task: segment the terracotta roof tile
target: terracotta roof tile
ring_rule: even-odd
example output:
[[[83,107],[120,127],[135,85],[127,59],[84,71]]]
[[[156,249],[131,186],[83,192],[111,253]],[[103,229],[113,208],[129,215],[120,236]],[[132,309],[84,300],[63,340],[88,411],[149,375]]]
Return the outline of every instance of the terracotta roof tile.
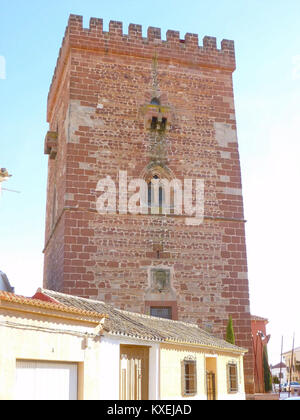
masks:
[[[166,343],[178,343],[193,344],[216,349],[231,351],[242,353],[248,350],[233,345],[199,328],[197,325],[185,322],[165,319],[117,309],[110,305],[101,301],[87,299],[71,295],[68,295],[40,288],[38,292],[51,298],[55,301],[65,305],[107,314],[108,316],[104,324],[104,331],[111,334]]]
[[[67,313],[70,313],[87,316],[99,318],[107,317],[108,315],[102,314],[98,311],[91,311],[80,308],[73,307],[69,305],[65,305],[61,303],[48,302],[46,301],[14,294],[9,292],[0,291],[0,301],[4,301],[9,302],[47,309],[55,310]]]
[[[265,321],[267,323],[269,322],[267,318],[262,317],[254,315],[251,315],[251,320],[258,321]]]

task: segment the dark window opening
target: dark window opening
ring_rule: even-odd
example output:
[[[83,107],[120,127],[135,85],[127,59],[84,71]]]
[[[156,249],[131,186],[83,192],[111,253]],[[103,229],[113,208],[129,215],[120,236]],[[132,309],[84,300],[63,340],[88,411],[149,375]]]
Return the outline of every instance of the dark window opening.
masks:
[[[152,117],[151,124],[151,130],[154,131],[158,131],[162,132],[166,130],[167,122],[167,118],[162,118],[162,119],[160,122],[157,117]]]
[[[160,101],[159,98],[155,97],[151,100],[151,104],[154,105],[160,105]]]
[[[170,307],[150,307],[150,315],[156,317],[158,317],[166,319],[172,319],[172,308]]]
[[[160,126],[160,130],[163,131],[166,129],[167,120],[166,118],[162,118],[162,120]]]
[[[151,180],[148,184],[148,207],[150,208],[155,204],[154,201],[154,191],[152,195],[152,189],[154,190],[154,185],[153,187]],[[159,186],[159,190],[158,191],[159,194],[158,205],[161,213],[163,202],[163,187],[161,186]],[[153,179],[158,180],[159,178],[156,174],[153,178]]]
[[[152,194],[151,183],[152,182],[148,183],[148,207],[151,207],[152,199]]]
[[[151,130],[156,130],[157,128],[158,122],[158,118],[156,117],[152,117],[151,126]]]
[[[162,187],[159,187],[159,206],[161,209],[163,202],[163,191]]]

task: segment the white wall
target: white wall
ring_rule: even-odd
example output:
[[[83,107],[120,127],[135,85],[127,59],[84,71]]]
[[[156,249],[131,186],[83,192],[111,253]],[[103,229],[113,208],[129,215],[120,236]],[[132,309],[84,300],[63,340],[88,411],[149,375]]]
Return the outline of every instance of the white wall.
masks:
[[[287,372],[286,368],[282,368],[281,371],[281,372],[283,376],[283,377],[281,380],[282,385],[283,383],[287,382]],[[280,368],[274,368],[272,369],[271,370],[272,376],[277,376],[279,379],[280,372]]]
[[[120,366],[120,345],[134,345],[149,346],[149,399],[154,400],[159,399],[159,344],[146,341],[125,339],[125,338],[106,335],[101,337],[99,371],[101,374],[101,383],[100,396],[101,400],[119,400],[119,388]]]
[[[99,375],[101,375],[100,396],[100,400],[119,400],[119,371],[120,349],[120,344],[118,340],[116,340],[104,337],[101,337],[100,352],[100,360]]]
[[[220,400],[245,400],[246,396],[244,386],[244,377],[243,370],[244,372],[243,361],[243,356],[237,357],[231,357],[227,355],[218,355],[217,360],[217,386],[218,390],[217,399]],[[238,375],[238,392],[232,393],[227,393],[227,363],[232,361],[233,363],[237,363]]]

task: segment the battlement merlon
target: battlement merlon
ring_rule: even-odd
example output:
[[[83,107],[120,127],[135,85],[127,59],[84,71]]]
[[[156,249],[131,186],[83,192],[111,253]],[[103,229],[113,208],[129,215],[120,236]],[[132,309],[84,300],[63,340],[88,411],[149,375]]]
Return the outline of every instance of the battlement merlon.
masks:
[[[223,39],[221,43],[221,49],[217,49],[216,37],[205,36],[203,39],[203,45],[199,47],[198,34],[186,33],[185,38],[181,40],[179,31],[169,30],[166,33],[166,40],[161,40],[161,28],[148,27],[146,38],[142,36],[142,26],[137,24],[130,24],[128,28],[128,35],[123,33],[123,26],[122,22],[114,21],[109,21],[109,32],[103,31],[103,19],[91,18],[89,28],[83,28],[83,17],[79,15],[70,15],[51,84],[48,97],[48,115],[47,120],[50,121],[50,117],[57,93],[57,90],[71,49],[79,49],[105,53],[115,55],[127,55],[133,57],[139,57],[152,59],[155,54],[162,61],[207,68],[219,69],[228,71],[232,73],[236,69],[235,56],[234,41]]]

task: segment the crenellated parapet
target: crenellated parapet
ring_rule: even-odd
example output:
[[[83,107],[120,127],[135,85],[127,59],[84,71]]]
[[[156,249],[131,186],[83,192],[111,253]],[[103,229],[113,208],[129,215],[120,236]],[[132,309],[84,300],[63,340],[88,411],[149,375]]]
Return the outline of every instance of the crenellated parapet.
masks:
[[[186,33],[184,39],[181,39],[179,31],[169,30],[166,33],[166,40],[161,40],[161,28],[149,27],[147,31],[147,37],[142,37],[142,26],[137,24],[130,24],[128,28],[128,34],[124,34],[123,29],[123,23],[118,21],[109,21],[109,32],[103,30],[103,19],[91,18],[89,28],[83,28],[83,16],[71,15],[69,21],[66,32],[72,45],[84,48],[93,47],[98,50],[105,47],[110,48],[112,52],[127,54],[131,52],[138,54],[153,56],[153,46],[156,52],[162,52],[160,57],[180,59],[180,55],[183,61],[188,61],[214,67],[222,67],[231,70],[235,69],[234,41],[224,40],[221,43],[221,49],[217,49],[216,38],[207,36],[203,37],[203,46],[199,45],[198,34]],[[139,50],[138,46],[143,47],[143,51]],[[120,48],[126,46],[125,50]]]
[[[128,31],[126,35],[123,30],[123,23],[116,21],[110,21],[108,31],[103,31],[103,20],[96,18],[90,18],[89,28],[83,28],[83,17],[78,15],[70,15],[68,24],[60,51],[49,94],[48,101],[48,107],[52,103],[56,95],[56,91],[69,54],[72,48],[98,52],[105,54],[134,57],[140,57],[144,59],[152,59],[155,54],[161,61],[206,68],[212,68],[225,70],[233,72],[236,66],[235,61],[235,57],[234,42],[230,40],[222,40],[221,45],[221,49],[217,49],[217,42],[215,37],[205,36],[202,41],[202,45],[199,45],[198,34],[186,33],[184,39],[180,38],[180,31],[168,30],[166,33],[166,40],[161,39],[161,28],[149,27],[147,31],[147,37],[143,37],[142,32],[142,26],[137,24],[129,24]]]

